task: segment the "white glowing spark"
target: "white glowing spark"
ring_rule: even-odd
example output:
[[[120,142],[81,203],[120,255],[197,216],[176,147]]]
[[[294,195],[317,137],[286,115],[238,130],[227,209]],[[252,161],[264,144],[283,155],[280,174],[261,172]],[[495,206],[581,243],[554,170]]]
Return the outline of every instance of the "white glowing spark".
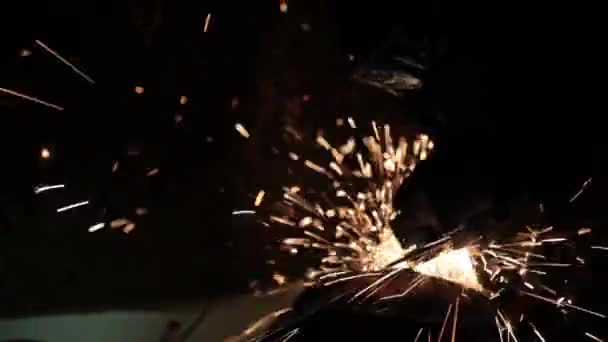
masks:
[[[66,59],[50,48],[39,40],[35,40],[35,43],[46,51],[54,56],[60,61],[69,67],[75,72],[86,80],[91,84],[95,84],[95,81],[89,76],[75,66]]]
[[[20,93],[16,91],[4,88],[0,88],[0,92],[1,92],[21,98],[29,101],[43,105],[47,107],[55,109],[59,111],[63,111],[64,109],[63,107],[44,101],[35,97],[34,97]]]
[[[597,342],[604,342],[604,340],[597,337],[587,332],[586,331],[585,336],[586,336],[593,340]]]
[[[59,184],[55,185],[49,185],[39,186],[34,189],[34,193],[37,194],[50,190],[51,190],[63,188],[66,186],[63,184]]]
[[[251,210],[237,210],[232,212],[232,215],[251,215],[256,213],[255,211]]]
[[[588,186],[592,181],[592,177],[591,177],[586,180],[578,191],[578,192],[573,195],[570,199],[569,202],[571,203],[575,201],[586,189]]]
[[[105,227],[105,223],[98,223],[94,225],[93,224],[90,228],[89,226],[88,232],[94,232],[99,230]]]
[[[59,212],[63,212],[69,210],[89,204],[89,201],[84,201],[80,202],[63,207],[57,209],[56,211]]]

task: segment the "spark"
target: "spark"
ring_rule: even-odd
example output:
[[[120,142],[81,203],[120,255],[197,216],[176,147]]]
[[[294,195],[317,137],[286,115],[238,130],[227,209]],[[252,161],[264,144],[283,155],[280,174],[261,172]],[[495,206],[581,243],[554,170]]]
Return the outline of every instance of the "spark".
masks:
[[[91,84],[95,84],[95,81],[89,76],[75,66],[66,59],[60,55],[55,51],[39,40],[35,40],[35,43],[43,49],[54,56],[55,57],[60,61],[69,67],[75,72],[82,77]]]
[[[604,340],[597,337],[588,332],[585,332],[585,336],[586,336],[595,341],[600,342],[604,342]]]
[[[325,286],[329,286],[333,285],[337,283],[345,282],[346,281],[360,278],[377,276],[379,274],[377,273],[360,273],[354,275],[342,277],[331,281],[325,282],[322,284]]]
[[[418,342],[419,339],[423,332],[424,328],[420,328],[418,331],[418,332],[414,340],[414,342]]]
[[[15,96],[29,101],[43,105],[47,107],[55,109],[59,111],[63,111],[64,109],[63,107],[44,101],[35,97],[31,96],[12,90],[4,88],[0,88],[0,92],[1,92]]]
[[[129,233],[135,228],[135,224],[131,222],[129,223],[123,227],[123,232],[128,234]]]
[[[288,7],[287,0],[280,0],[280,11],[283,13],[287,13],[288,11]]]
[[[41,149],[41,158],[44,159],[50,159],[51,155],[50,150],[48,148],[45,148]]]
[[[570,198],[569,202],[571,203],[575,201],[586,189],[588,186],[592,181],[592,177],[591,177],[586,180],[578,191]]]
[[[180,95],[179,103],[182,105],[184,105],[188,103],[188,97],[183,95],[181,97]]]
[[[50,185],[38,186],[34,189],[34,193],[37,194],[50,190],[65,188],[65,185],[63,184],[58,184],[54,185]]]
[[[57,209],[56,212],[63,212],[69,210],[89,204],[89,201],[83,201],[81,202],[80,202],[63,207]]]
[[[92,232],[91,233],[99,230],[105,227],[105,223],[98,223],[89,227],[88,232]]]
[[[254,203],[254,206],[257,207],[261,205],[265,195],[265,191],[264,190],[260,190],[256,196]]]
[[[241,135],[242,136],[246,138],[249,138],[250,136],[249,132],[245,129],[243,125],[239,123],[236,123],[235,126],[235,128]]]
[[[444,331],[447,324],[448,319],[450,315],[452,307],[452,304],[449,304],[445,317],[443,321],[441,329],[439,334],[438,341],[441,341],[443,336]]]
[[[141,216],[145,215],[149,212],[148,211],[146,208],[140,207],[138,209],[137,207],[135,211],[136,215]]]
[[[142,95],[144,92],[144,87],[140,86],[136,86],[134,89],[135,93],[139,95]]]
[[[592,249],[604,250],[608,251],[608,247],[604,246],[601,246],[596,245],[589,247]]]
[[[159,169],[158,168],[154,168],[150,170],[145,174],[148,176],[153,176],[158,174],[159,173]]]
[[[538,337],[541,342],[546,342],[545,338],[542,335],[536,327],[532,322],[529,322],[529,325],[532,327],[533,331],[537,337]]]
[[[306,159],[291,151],[288,155],[291,161],[301,163],[327,181],[328,189],[307,188],[304,184],[283,186],[282,203],[263,203],[270,206],[269,224],[293,232],[293,236],[280,239],[281,249],[290,253],[318,257],[310,267],[306,274],[310,283],[326,286],[362,278],[372,278],[371,282],[346,294],[348,302],[363,302],[390,284],[400,287],[397,294],[378,295],[376,301],[397,301],[412,293],[430,278],[436,278],[458,285],[463,291],[448,308],[438,340],[443,337],[453,308],[451,340],[455,342],[457,333],[460,296],[478,295],[497,305],[495,319],[501,341],[517,341],[517,324],[523,324],[523,313],[514,320],[505,313],[501,297],[513,283],[511,276],[521,277],[518,287],[518,294],[554,304],[559,308],[570,308],[600,317],[605,315],[575,305],[541,283],[539,277],[551,274],[545,267],[572,267],[570,263],[553,262],[551,253],[543,254],[545,248],[572,244],[566,237],[547,236],[554,230],[552,226],[528,226],[525,231],[503,240],[489,241],[482,235],[464,244],[458,242],[462,227],[453,230],[436,240],[424,243],[419,248],[406,239],[399,241],[390,224],[400,212],[393,207],[393,197],[421,160],[427,159],[434,145],[428,135],[420,134],[410,141],[403,137],[394,140],[389,125],[383,125],[381,130],[372,120],[369,134],[357,134],[361,139],[352,136],[343,141],[330,143],[327,138],[319,134],[313,138],[327,158],[319,159]],[[403,286],[395,280],[405,271],[416,273],[416,277]],[[551,293],[556,299],[526,291],[535,289]],[[347,120],[351,129],[359,129],[350,116]],[[589,234],[592,229],[580,228],[577,235]],[[262,206],[259,192],[253,205]],[[338,118],[335,125],[342,126],[346,121]],[[545,340],[534,326],[536,337]],[[608,250],[608,247],[592,246],[590,248]],[[415,340],[420,338],[424,328],[419,330]]]
[[[458,317],[459,310],[460,296],[457,296],[456,299],[455,309],[454,314],[452,330],[451,342],[455,342],[456,340],[456,336]]]
[[[286,283],[287,279],[284,275],[278,273],[274,273],[272,277],[273,277],[273,279],[278,285],[282,285]]]
[[[232,215],[252,215],[256,213],[255,211],[251,210],[235,210],[237,211],[232,211]]]
[[[26,57],[31,56],[32,52],[31,50],[24,48],[22,50],[21,48],[20,55],[22,57]]]
[[[592,232],[592,229],[590,228],[582,228],[577,231],[578,235],[583,235],[588,234]]]
[[[203,32],[207,33],[208,31],[209,26],[211,18],[211,13],[208,13],[205,19],[204,28]]]
[[[353,118],[352,117],[348,117],[347,120],[352,129],[357,128],[356,124]]]
[[[559,306],[564,306],[570,308],[596,316],[602,318],[606,318],[606,315],[586,309],[569,303],[564,303],[562,298],[556,300],[522,290],[520,292],[525,295]]]
[[[299,333],[300,328],[297,328],[287,333],[280,341],[281,342],[286,342],[292,338],[294,336]]]
[[[395,295],[387,296],[380,298],[380,300],[391,300],[404,297],[420,285],[426,280],[423,276],[417,276],[410,284],[410,286],[400,293]]]

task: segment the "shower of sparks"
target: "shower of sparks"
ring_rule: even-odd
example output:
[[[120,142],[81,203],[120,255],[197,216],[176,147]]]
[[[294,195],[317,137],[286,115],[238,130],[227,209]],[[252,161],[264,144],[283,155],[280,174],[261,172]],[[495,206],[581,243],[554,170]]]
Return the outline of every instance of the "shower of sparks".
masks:
[[[44,101],[35,97],[34,97],[17,92],[16,91],[4,88],[0,88],[0,92],[1,92],[15,96],[29,101],[43,105],[47,107],[55,109],[59,111],[63,111],[64,109],[63,107]]]
[[[99,230],[105,227],[105,223],[98,223],[94,225],[93,224],[90,228],[89,226],[88,232],[92,232],[91,233]]]
[[[61,212],[62,212],[76,208],[89,204],[89,201],[83,201],[81,202],[80,202],[63,207],[57,209],[56,212],[60,213]]]
[[[65,185],[63,184],[57,184],[55,185],[50,185],[38,186],[34,189],[34,193],[37,194],[39,194],[46,191],[51,190],[63,188],[65,188]]]
[[[39,40],[35,40],[35,43],[43,49],[54,56],[55,57],[60,61],[69,67],[75,72],[82,77],[91,84],[95,84],[95,81],[89,76],[75,66],[66,59],[60,55],[55,51]]]
[[[206,34],[208,31],[208,30],[211,18],[211,13],[208,13],[205,19],[204,28],[203,32],[204,31]]]
[[[592,182],[592,178],[591,177],[585,181],[581,187],[570,199],[570,203],[574,202],[579,196],[581,196],[586,189],[590,184]]]
[[[249,132],[248,132],[242,124],[238,123],[235,124],[235,128],[239,133],[239,134],[245,138],[249,138],[250,136]]]
[[[551,273],[551,268],[567,268],[585,261],[579,257],[572,263],[551,259],[551,253],[544,255],[545,249],[572,243],[575,238],[591,233],[591,228],[581,228],[569,234],[556,234],[552,226],[527,226],[524,231],[504,240],[490,241],[481,235],[468,244],[456,246],[453,237],[463,231],[461,227],[421,246],[397,240],[390,223],[399,213],[393,206],[393,196],[415,169],[418,162],[427,159],[435,145],[427,135],[420,134],[410,142],[404,138],[392,139],[390,127],[372,122],[370,133],[359,141],[353,137],[338,145],[322,134],[317,135],[315,141],[331,159],[323,163],[289,151],[289,159],[300,162],[309,170],[327,179],[330,185],[325,189],[308,189],[301,185],[283,187],[283,199],[281,203],[269,203],[270,213],[263,224],[292,232],[294,236],[280,240],[282,249],[293,255],[320,254],[317,265],[312,264],[306,276],[312,283],[327,286],[368,277],[372,282],[348,295],[348,303],[362,303],[393,282],[404,272],[413,272],[418,275],[397,293],[380,297],[380,301],[400,301],[407,295],[414,295],[417,288],[424,286],[429,278],[437,278],[460,286],[463,291],[486,299],[496,304],[495,319],[501,341],[517,341],[518,324],[528,324],[538,339],[544,341],[541,331],[521,313],[514,315],[501,304],[503,293],[516,284],[521,284],[517,291],[519,297],[528,297],[554,305],[561,311],[574,310],[605,319],[604,314],[576,305],[568,296],[548,287],[544,282]],[[448,310],[440,333],[423,326],[416,336],[417,341],[425,328],[429,337],[436,333],[442,339],[451,314],[453,313],[451,341],[456,341],[460,300],[459,295]],[[351,129],[359,129],[351,117],[347,121]],[[260,191],[254,203],[256,207],[261,206]],[[278,281],[275,274],[275,283],[288,283],[283,277]],[[608,250],[608,247],[596,246],[591,249]],[[342,127],[345,121],[338,120],[335,126]],[[265,212],[262,206],[256,213]],[[589,186],[590,178],[583,187]]]
[[[405,256],[405,252],[388,224],[399,214],[392,206],[393,196],[405,180],[411,175],[419,158],[418,154],[408,152],[408,142],[404,137],[394,140],[390,135],[390,128],[387,124],[384,128],[382,140],[379,133],[364,138],[358,143],[352,136],[342,145],[333,146],[327,138],[321,135],[316,136],[316,143],[329,153],[332,159],[327,167],[308,159],[303,159],[304,166],[326,178],[334,185],[328,191],[320,194],[324,201],[310,199],[299,187],[284,187],[283,204],[294,209],[291,213],[273,212],[270,216],[270,222],[299,228],[306,237],[284,239],[282,243],[288,251],[293,248],[324,251],[325,256],[320,259],[319,271],[315,275],[322,275],[341,270],[347,270],[355,272],[371,272],[380,270]],[[421,145],[428,137],[420,134],[414,141]],[[289,154],[292,160],[300,160],[294,152]],[[353,119],[349,117],[348,121],[352,128],[356,127]],[[358,188],[354,185],[359,182],[366,185]]]

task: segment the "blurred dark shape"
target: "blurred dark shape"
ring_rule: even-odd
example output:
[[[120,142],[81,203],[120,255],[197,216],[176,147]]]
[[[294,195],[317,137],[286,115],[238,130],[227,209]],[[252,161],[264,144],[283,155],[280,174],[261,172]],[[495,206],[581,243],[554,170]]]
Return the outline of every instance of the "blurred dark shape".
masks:
[[[386,42],[373,52],[368,61],[364,62],[355,69],[352,76],[353,80],[379,88],[392,95],[400,97],[407,91],[419,89],[423,86],[423,82],[422,78],[428,63],[428,57],[424,47],[424,43],[409,38],[399,30],[390,35]]]
[[[160,339],[160,342],[176,342],[183,341],[182,336],[182,325],[179,321],[173,320],[172,320],[168,322],[164,332]]]

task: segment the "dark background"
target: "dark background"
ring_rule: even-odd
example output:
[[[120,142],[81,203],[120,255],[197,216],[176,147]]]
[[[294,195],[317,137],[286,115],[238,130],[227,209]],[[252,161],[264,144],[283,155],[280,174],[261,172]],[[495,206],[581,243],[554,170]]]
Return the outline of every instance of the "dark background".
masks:
[[[250,220],[231,216],[232,209],[247,209],[258,189],[278,187],[286,175],[285,166],[269,151],[280,141],[280,123],[291,120],[305,132],[334,123],[337,116],[351,115],[363,122],[377,117],[400,126],[422,128],[437,141],[436,155],[416,172],[409,194],[401,195],[400,206],[428,206],[435,223],[446,230],[486,206],[498,221],[518,214],[512,209],[544,202],[547,223],[558,223],[566,227],[593,226],[597,241],[606,236],[597,223],[603,217],[593,210],[592,193],[601,193],[602,141],[599,136],[603,106],[598,105],[597,70],[591,67],[594,41],[588,13],[565,5],[537,6],[513,3],[485,4],[432,1],[289,1],[289,14],[280,13],[277,1],[62,1],[47,2],[22,1],[4,7],[0,86],[26,93],[66,107],[62,113],[0,93],[2,165],[0,172],[0,314],[12,316],[44,312],[144,305],[247,291],[249,281],[267,276],[263,250],[271,239]],[[348,80],[354,68],[384,53],[383,47],[404,39],[426,53],[428,65],[422,90],[398,98]],[[87,233],[89,225],[125,216],[136,221],[136,229],[129,235],[109,230]],[[94,87],[32,43],[38,38],[96,79]],[[44,183],[65,183],[67,188],[34,196],[33,186]],[[58,215],[55,208],[88,199],[91,205]],[[593,184],[577,202],[569,205],[568,200],[590,176]],[[253,137],[246,141],[233,130],[236,121],[248,128]],[[605,294],[587,292],[584,296],[605,308]],[[40,161],[41,147],[50,147],[53,158]],[[206,13],[212,13],[209,33],[202,32]],[[149,215],[136,217],[136,207],[147,207]],[[23,47],[33,51],[30,57],[18,56]],[[153,167],[161,170],[155,177],[144,176]],[[136,85],[144,86],[144,95],[133,93]],[[591,262],[603,266],[602,257],[594,256]],[[185,106],[178,103],[182,94],[190,100]],[[111,172],[114,161],[121,163],[117,173]]]

